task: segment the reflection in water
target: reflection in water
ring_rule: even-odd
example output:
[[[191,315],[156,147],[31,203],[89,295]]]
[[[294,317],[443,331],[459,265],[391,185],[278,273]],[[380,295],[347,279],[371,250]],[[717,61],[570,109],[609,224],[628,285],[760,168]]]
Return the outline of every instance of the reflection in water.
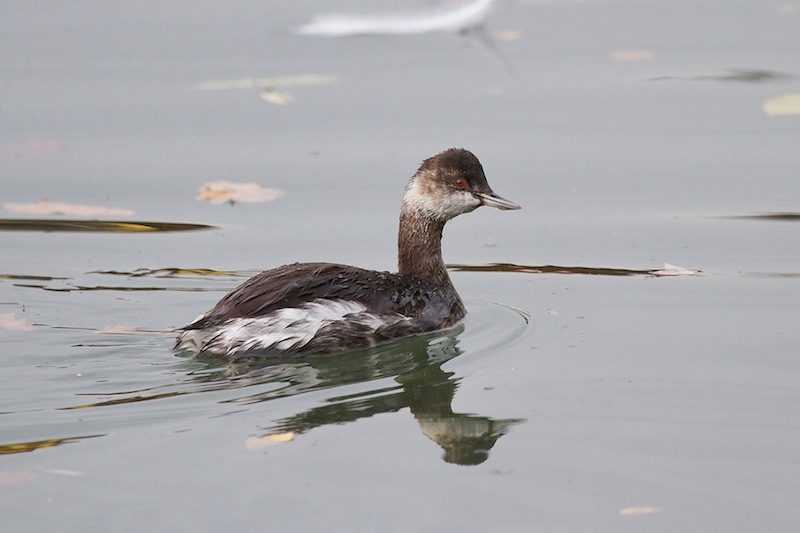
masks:
[[[521,419],[495,420],[488,417],[453,412],[451,406],[459,382],[454,373],[444,371],[441,365],[459,354],[457,336],[464,328],[460,326],[445,333],[412,338],[407,342],[390,344],[382,347],[328,357],[307,357],[289,362],[250,359],[246,362],[227,366],[223,375],[218,371],[203,375],[200,381],[211,381],[214,388],[270,383],[281,384],[278,388],[232,400],[237,403],[255,403],[314,390],[353,384],[394,376],[397,384],[349,395],[329,398],[328,403],[277,421],[263,430],[265,434],[249,442],[252,447],[290,440],[297,435],[325,425],[346,423],[380,414],[409,409],[425,435],[443,448],[445,462],[466,465],[480,464],[485,461],[496,441]]]
[[[488,457],[489,451],[498,439],[508,431],[512,425],[524,421],[520,419],[494,420],[488,417],[465,414],[453,413],[451,406],[457,386],[457,379],[453,379],[453,373],[443,372],[440,364],[425,366],[396,378],[403,386],[403,396],[407,399],[409,407],[424,434],[439,445],[445,450],[443,458],[446,462],[465,465],[473,465],[483,463]]]

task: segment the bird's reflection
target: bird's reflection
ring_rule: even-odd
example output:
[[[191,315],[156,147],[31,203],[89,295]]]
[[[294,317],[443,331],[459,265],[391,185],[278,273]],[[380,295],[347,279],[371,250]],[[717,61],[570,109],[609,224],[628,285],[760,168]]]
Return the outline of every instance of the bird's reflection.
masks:
[[[328,398],[328,403],[279,420],[260,431],[260,436],[251,439],[251,447],[287,440],[320,426],[346,423],[380,414],[409,409],[417,421],[423,434],[443,448],[443,459],[448,463],[474,465],[486,461],[496,441],[521,419],[496,420],[489,417],[453,412],[451,405],[460,379],[453,373],[442,369],[443,364],[460,354],[457,337],[464,327],[458,327],[443,333],[412,338],[407,341],[331,357],[309,357],[292,362],[252,358],[203,377],[216,383],[226,382],[230,386],[276,384],[276,388],[231,400],[237,403],[254,403],[316,390],[372,381],[393,376],[395,384],[353,394]]]
[[[401,395],[425,435],[444,449],[443,459],[449,463],[468,465],[480,464],[488,459],[489,451],[500,437],[505,434],[512,425],[523,421],[518,419],[495,420],[489,417],[453,412],[451,406],[458,385],[453,373],[442,371],[441,363],[428,365],[424,365],[410,372],[400,375],[396,379],[403,387]]]

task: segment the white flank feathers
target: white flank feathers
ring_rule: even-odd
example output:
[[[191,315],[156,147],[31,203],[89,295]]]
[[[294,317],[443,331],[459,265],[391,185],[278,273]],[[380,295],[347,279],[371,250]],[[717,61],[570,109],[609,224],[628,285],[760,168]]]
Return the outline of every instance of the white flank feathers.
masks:
[[[222,354],[233,355],[250,351],[287,350],[304,346],[314,338],[320,329],[334,322],[345,321],[368,326],[373,331],[384,325],[408,319],[399,315],[388,317],[366,312],[367,308],[362,303],[340,300],[327,300],[319,299],[307,303],[298,308],[285,308],[261,317],[231,319],[217,328],[185,331],[180,341],[180,347]]]

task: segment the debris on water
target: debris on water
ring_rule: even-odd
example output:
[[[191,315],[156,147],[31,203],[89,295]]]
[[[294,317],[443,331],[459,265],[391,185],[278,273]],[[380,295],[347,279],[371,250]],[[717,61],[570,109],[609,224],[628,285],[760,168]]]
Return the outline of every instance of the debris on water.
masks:
[[[102,270],[89,272],[89,274],[96,274],[120,276],[135,278],[144,277],[172,278],[187,277],[198,277],[200,278],[214,276],[237,277],[249,278],[258,273],[260,271],[240,271],[222,270],[203,268],[185,268],[170,267],[153,269],[147,268],[138,268],[131,271]],[[2,279],[2,274],[0,274],[0,279]]]
[[[506,263],[494,263],[486,265],[476,265],[454,264],[448,265],[448,268],[455,271],[478,272],[511,272],[535,274],[579,274],[594,275],[623,276],[650,275],[652,270],[638,270],[617,268],[599,267],[568,266],[552,265],[521,265]]]
[[[38,275],[16,274],[8,274],[0,273],[0,279],[22,280],[41,281],[45,281],[64,280],[70,278],[64,277],[44,276]]]
[[[696,274],[701,271],[688,269],[667,263],[664,263],[664,269],[654,270],[649,273],[655,276],[677,276],[692,275]]]
[[[619,510],[618,513],[621,516],[637,516],[649,514],[654,514],[663,512],[663,508],[655,506],[635,506],[633,507],[626,507]]]
[[[49,474],[68,476],[75,477],[81,477],[85,475],[82,472],[77,470],[61,469],[43,469],[42,471]]]
[[[704,75],[687,77],[675,76],[662,76],[648,79],[648,81],[658,81],[673,80],[696,81],[726,82],[743,83],[761,83],[782,82],[789,81],[797,77],[793,74],[784,72],[761,69],[729,69],[720,74]]]
[[[522,38],[522,32],[519,30],[515,30],[510,29],[506,30],[499,30],[492,33],[492,37],[497,40],[504,41],[514,41],[518,40]]]
[[[217,181],[207,182],[198,192],[197,199],[207,201],[211,203],[222,203],[227,202],[231,204],[240,203],[263,203],[276,200],[284,196],[284,192],[277,189],[263,187],[259,184],[251,182],[247,183],[239,183],[222,180]]]
[[[244,78],[229,80],[212,81],[204,82],[195,86],[195,90],[203,91],[249,89],[258,91],[259,98],[269,103],[277,105],[284,105],[292,101],[295,97],[285,88],[294,87],[314,86],[333,83],[339,81],[336,76],[320,74],[306,74],[302,75],[261,78]]]
[[[36,450],[53,447],[80,441],[85,439],[95,438],[105,436],[102,434],[91,435],[61,438],[54,438],[37,441],[22,442],[6,444],[0,444],[0,455],[31,452]],[[4,484],[3,474],[0,474],[0,486]]]
[[[495,36],[489,35],[485,28],[488,17],[495,4],[495,0],[477,0],[455,7],[433,7],[423,12],[412,14],[344,15],[317,15],[310,22],[294,29],[295,34],[307,36],[334,37],[346,37],[362,35],[412,35],[439,32],[456,33],[472,38],[489,53],[502,68],[510,79],[519,85],[525,85],[524,81],[496,45],[495,40],[518,40],[521,36],[521,32],[513,30],[502,32]]]
[[[254,89],[269,90],[280,88],[306,86],[313,86],[333,83],[339,80],[336,76],[321,74],[305,74],[301,75],[258,78],[242,78],[230,80],[209,81],[201,83],[195,86],[195,90],[203,91],[245,89]]]
[[[101,232],[124,233],[151,232],[182,231],[190,231],[204,229],[214,229],[213,225],[161,222],[88,220],[62,219],[0,219],[0,231],[31,231],[54,232]]]
[[[88,205],[72,204],[52,201],[48,199],[44,199],[37,203],[31,204],[27,204],[6,202],[2,206],[8,211],[14,213],[33,215],[62,215],[85,216],[130,216],[136,214],[133,210],[122,208]]]
[[[104,327],[94,332],[97,334],[107,335],[126,334],[130,334],[141,333],[135,326],[119,325],[114,326],[110,326]]]
[[[775,95],[766,100],[762,107],[765,114],[770,117],[788,115],[800,115],[800,93],[784,93]]]
[[[496,305],[503,307],[512,311],[521,317],[526,325],[528,324],[531,318],[531,314],[524,310],[510,305],[499,303],[493,303]]]
[[[16,318],[16,314],[12,312],[0,313],[0,329],[19,331],[33,331],[33,325],[26,320]]]
[[[251,451],[255,451],[278,444],[292,441],[295,437],[295,433],[291,431],[281,433],[264,435],[257,437],[250,437],[245,440],[245,448]]]
[[[466,265],[460,264],[448,265],[449,269],[456,271],[479,272],[511,272],[535,274],[577,274],[619,276],[674,276],[698,274],[700,270],[691,270],[665,263],[663,269],[649,270],[640,270],[616,268],[571,266],[545,265],[536,266],[532,265],[520,265],[505,263],[496,263],[487,265]]]
[[[289,93],[277,91],[272,89],[262,90],[259,97],[263,100],[269,103],[276,105],[285,105],[293,100],[293,96]]]
[[[800,213],[796,212],[776,212],[774,213],[766,213],[751,215],[721,216],[716,218],[729,219],[749,220],[772,221],[777,221],[782,222],[786,221],[793,222],[800,221]]]
[[[477,29],[483,26],[496,0],[476,0],[467,4],[452,8],[431,8],[425,12],[414,14],[350,15],[320,15],[313,17],[312,21],[296,28],[294,32],[299,35],[334,37],[377,34],[415,34],[435,32],[465,32]]]

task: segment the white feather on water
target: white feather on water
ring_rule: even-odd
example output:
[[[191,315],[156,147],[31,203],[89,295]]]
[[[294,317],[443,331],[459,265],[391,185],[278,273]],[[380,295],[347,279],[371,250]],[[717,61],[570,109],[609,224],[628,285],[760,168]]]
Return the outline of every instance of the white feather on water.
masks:
[[[319,15],[314,17],[311,22],[295,28],[294,33],[301,35],[338,37],[373,34],[416,34],[434,32],[462,32],[480,28],[485,22],[496,0],[476,0],[468,4],[453,8],[435,8],[419,14],[346,15]]]

